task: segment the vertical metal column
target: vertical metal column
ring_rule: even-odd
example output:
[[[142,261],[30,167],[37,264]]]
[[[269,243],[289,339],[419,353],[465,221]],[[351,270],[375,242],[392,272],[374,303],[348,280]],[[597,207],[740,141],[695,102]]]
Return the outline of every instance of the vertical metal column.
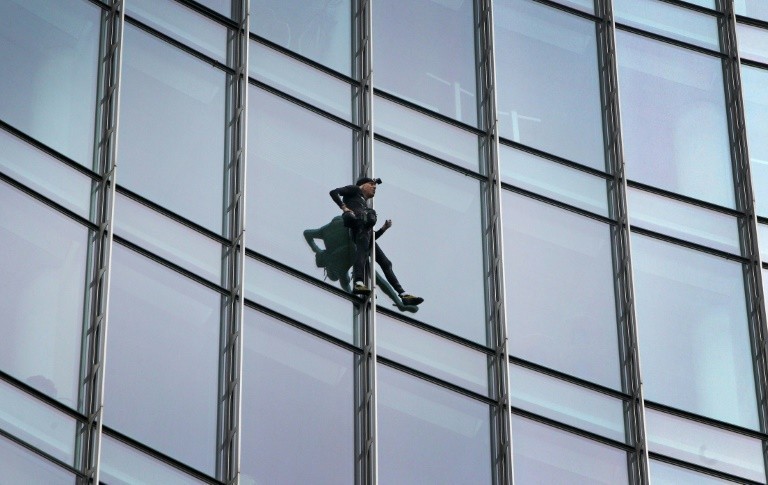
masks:
[[[222,313],[222,323],[220,343],[219,412],[217,465],[216,477],[228,484],[238,484],[240,479],[241,447],[242,382],[244,289],[245,229],[247,143],[248,50],[249,46],[249,0],[234,0],[233,11],[238,25],[236,30],[230,33],[229,61],[235,72],[230,79],[228,110],[228,126],[229,154],[226,167],[226,206],[225,227],[231,244],[225,249],[223,283],[229,290]]]
[[[116,162],[118,134],[120,78],[124,19],[123,0],[112,0],[109,10],[103,12],[98,89],[99,101],[97,112],[97,143],[95,147],[95,168],[101,177],[94,185],[91,210],[92,219],[98,226],[92,242],[89,270],[90,290],[88,294],[87,314],[83,337],[83,360],[81,366],[81,391],[78,407],[88,418],[85,428],[78,434],[77,461],[90,483],[99,484],[99,470],[103,413],[105,368],[109,305],[109,290],[113,232]]]
[[[618,318],[620,354],[623,386],[632,399],[625,405],[625,422],[629,443],[634,445],[635,451],[629,455],[630,484],[649,484],[648,453],[645,426],[645,410],[641,375],[637,325],[634,304],[633,276],[631,262],[630,228],[627,205],[627,182],[622,148],[618,72],[616,52],[615,24],[611,0],[597,0],[598,14],[602,20],[597,23],[597,34],[602,97],[604,108],[604,133],[607,146],[606,150],[608,167],[613,176],[609,181],[609,205],[617,223],[611,230],[617,313]]]
[[[486,305],[489,340],[495,350],[489,376],[492,398],[497,402],[492,408],[494,435],[493,444],[494,484],[510,484],[513,480],[512,438],[511,429],[511,411],[509,393],[509,362],[503,266],[503,243],[500,172],[498,153],[499,140],[496,107],[493,8],[493,0],[478,0],[477,5],[478,39],[477,43],[478,75],[480,90],[480,117],[485,134],[481,137],[480,150],[487,179],[484,189],[485,197],[484,237],[487,297]]]
[[[377,380],[376,361],[377,360],[375,290],[366,302],[360,304],[359,319],[359,343],[363,351],[356,364],[356,482],[362,485],[375,485],[378,479],[377,458],[377,407],[376,384]],[[360,0],[355,17],[355,26],[357,33],[355,59],[360,77],[357,114],[360,127],[356,144],[358,159],[355,176],[374,176],[373,149],[372,22],[372,0]],[[370,266],[367,282],[369,288],[375,288],[375,251],[371,251]]]

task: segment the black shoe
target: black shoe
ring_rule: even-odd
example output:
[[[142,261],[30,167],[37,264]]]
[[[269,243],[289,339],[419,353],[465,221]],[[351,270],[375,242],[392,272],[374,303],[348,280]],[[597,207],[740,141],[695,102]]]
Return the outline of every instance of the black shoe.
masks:
[[[401,294],[400,297],[404,305],[417,305],[421,304],[424,300],[423,298],[414,296],[409,294]]]
[[[354,294],[363,295],[368,295],[372,292],[371,291],[365,284],[361,283],[355,283],[355,284],[352,291]]]

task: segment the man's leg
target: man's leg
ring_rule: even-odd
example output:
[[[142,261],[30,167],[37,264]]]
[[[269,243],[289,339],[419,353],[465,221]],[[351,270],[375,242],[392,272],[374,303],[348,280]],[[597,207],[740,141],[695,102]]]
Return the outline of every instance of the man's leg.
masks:
[[[393,271],[391,261],[386,256],[377,243],[375,245],[375,257],[376,261],[382,269],[387,280],[398,294],[405,305],[417,305],[423,302],[423,298],[414,296],[409,294],[405,294],[404,290]]]
[[[354,229],[352,232],[353,241],[355,249],[355,254],[353,266],[353,292],[362,294],[366,294],[370,293],[370,289],[364,284],[365,280],[364,276],[371,242],[371,231],[364,229]]]

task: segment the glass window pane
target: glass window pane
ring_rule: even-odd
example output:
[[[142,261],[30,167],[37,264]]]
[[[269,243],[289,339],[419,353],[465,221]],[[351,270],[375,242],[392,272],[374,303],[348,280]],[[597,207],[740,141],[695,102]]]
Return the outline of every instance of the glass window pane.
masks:
[[[742,270],[741,264],[636,234],[631,239],[632,246],[635,298],[645,398],[674,407],[752,429],[758,428],[757,410]]]
[[[737,218],[732,216],[720,213],[641,190],[628,187],[628,201],[630,221],[631,225],[658,232],[735,254],[740,254],[740,247]]]
[[[116,243],[112,255],[110,314],[108,343],[109,364],[106,368],[105,424],[157,450],[211,475],[215,472],[219,355],[219,318],[223,299],[219,294],[188,279]]]
[[[716,2],[716,0],[682,0],[686,3],[687,3],[704,7],[713,10],[717,9]]]
[[[255,87],[250,87],[249,95],[248,152],[247,227],[259,229],[249,232],[247,242],[249,247],[276,260],[321,279],[324,277],[324,268],[316,266],[316,259],[303,236],[304,230],[327,232],[324,242],[327,250],[332,243],[332,252],[345,253],[348,230],[336,222],[326,228],[340,212],[328,195],[330,189],[351,183],[353,164],[353,137],[352,130]],[[330,272],[338,279],[344,272],[344,261],[339,261],[339,267]]]
[[[222,260],[222,245],[198,232],[164,216],[128,197],[118,193],[115,199],[115,234],[128,240],[184,268],[217,284],[221,282]]]
[[[655,0],[614,0],[614,10],[617,22],[706,48],[720,51],[717,17],[701,13],[661,1]]]
[[[499,152],[502,180],[515,186],[589,211],[607,217],[609,216],[608,205],[607,184],[606,180],[546,159],[518,149],[500,145]]]
[[[96,92],[101,9],[83,0],[64,0],[53,2],[42,0],[8,0],[0,3],[0,64],[2,68],[0,79],[0,119],[6,122],[87,167],[91,168],[95,126]]]
[[[488,356],[484,353],[470,349],[460,344],[420,329],[378,312],[376,317],[378,354],[384,357],[483,395],[488,395]]]
[[[764,224],[757,224],[758,232],[758,238],[760,254],[761,258],[763,262],[768,262],[768,225]]]
[[[625,452],[551,427],[531,420],[513,415],[512,426],[514,437],[513,443],[514,463],[514,483],[527,484],[547,484],[588,483],[617,485],[628,483],[627,456]]]
[[[649,462],[650,476],[651,480],[654,485],[723,485],[735,483],[730,481],[707,475],[688,469],[676,466],[656,460],[651,459]]]
[[[349,343],[353,343],[354,334],[353,330],[355,309],[353,303],[271,266],[251,258],[246,258],[246,281],[245,288],[246,298],[291,318],[320,330]]]
[[[227,63],[227,28],[190,9],[172,0],[130,0],[126,5],[126,11],[128,15],[137,19],[148,25],[222,63]]]
[[[355,426],[353,357],[350,352],[266,316],[254,310],[246,309],[244,338],[242,447],[244,459],[242,464],[244,483],[354,483],[355,454],[354,441]],[[291,457],[297,466],[286,466],[286,457]]]
[[[394,271],[406,291],[426,299],[418,308],[418,313],[409,316],[481,344],[486,344],[482,233],[481,222],[481,187],[478,181],[379,142],[375,146],[376,160],[376,176],[382,178],[384,182],[377,191],[374,205],[380,220],[392,219],[393,225],[379,241],[379,246],[394,264]],[[382,305],[389,302],[380,295],[378,302]]]
[[[507,314],[510,329],[510,352],[515,356],[612,388],[620,389],[618,345],[610,232],[608,225],[505,190],[502,194]]]
[[[574,8],[594,15],[594,0],[553,0],[554,2]]]
[[[150,476],[152,483],[161,483],[165,485],[180,485],[209,483],[197,479],[126,444],[104,433],[101,443],[100,482],[111,485],[126,485],[147,483]]]
[[[232,9],[232,0],[195,0],[196,2],[209,8],[225,16],[230,17]]]
[[[510,365],[510,388],[512,406],[610,438],[621,442],[625,442],[624,410],[622,401],[568,382],[516,365]]]
[[[81,343],[86,280],[86,263],[88,240],[87,229],[4,183],[0,185],[0,244],[4,250],[0,254],[0,272],[3,276],[3,285],[0,294],[0,317],[2,321],[3,337],[0,341],[0,369],[46,394],[73,408],[77,407]]]
[[[622,133],[628,178],[643,183],[731,208],[735,203],[723,82],[722,63],[720,59],[622,31],[616,33],[621,94]]]
[[[225,85],[225,73],[151,36],[129,24],[125,27],[121,89],[120,136],[118,159],[120,184],[177,213],[215,232],[222,231],[224,165]]]
[[[26,185],[85,218],[89,218],[91,181],[89,177],[68,167],[63,163],[5,131],[0,129],[0,171]]]
[[[251,40],[249,52],[249,75],[255,79],[277,88],[284,92],[304,101],[321,108],[343,119],[352,122],[352,103],[353,93],[357,90],[347,83],[263,45]]]
[[[76,482],[74,474],[46,460],[40,456],[9,440],[4,437],[0,436],[0,466],[3,481],[10,484],[31,484],[36,483],[48,485],[74,485]]]
[[[352,75],[352,13],[350,0],[251,0],[250,9],[251,20],[250,27],[252,32],[270,41],[293,51],[348,76]]]
[[[758,215],[768,217],[768,88],[768,70],[742,65],[741,70],[742,89],[745,108],[746,126],[748,139],[752,184]]]
[[[382,365],[378,365],[378,464],[379,480],[381,484],[427,483],[442,484],[491,484],[490,423],[490,411],[488,405],[469,398]]]
[[[471,125],[477,125],[476,76],[475,65],[474,2],[459,0],[432,1],[428,0],[391,0],[384,2],[373,2],[373,54],[375,74],[374,82],[377,87],[428,109]]]
[[[18,388],[0,379],[0,428],[33,446],[68,464],[74,465],[76,423],[75,419],[60,412],[36,399]]]
[[[746,16],[760,20],[768,21],[768,4],[766,4],[764,0],[736,0],[734,5],[736,14]]]
[[[702,466],[763,483],[766,479],[761,440],[699,423],[651,409],[646,409],[645,420],[650,451],[665,455]]]
[[[499,129],[501,136],[599,170],[605,170],[600,88],[595,26],[593,22],[529,0],[495,0],[494,5]]]
[[[737,25],[738,45],[740,57],[762,63],[768,63],[768,30],[753,26],[739,23]]]
[[[375,131],[380,134],[399,142],[439,158],[475,171],[479,171],[479,156],[478,137],[470,132],[407,108],[404,106],[381,97],[374,97]]]

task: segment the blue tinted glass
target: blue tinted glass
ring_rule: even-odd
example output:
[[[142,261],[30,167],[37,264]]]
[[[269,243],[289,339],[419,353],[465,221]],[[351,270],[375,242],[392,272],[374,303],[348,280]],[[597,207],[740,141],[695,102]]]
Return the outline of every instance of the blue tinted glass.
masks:
[[[757,213],[762,216],[768,217],[768,88],[768,70],[742,65],[741,72],[743,97],[746,115],[751,174]]]
[[[768,4],[763,0],[739,0],[735,2],[735,10],[736,14],[742,15],[764,21],[768,21]]]
[[[654,485],[721,485],[732,484],[733,482],[715,477],[706,475],[686,468],[680,467],[656,460],[649,460],[650,477]]]
[[[679,40],[714,50],[719,50],[719,37],[717,21],[717,17],[701,13],[657,0],[613,0],[615,17],[617,22]]]
[[[571,7],[585,12],[594,14],[594,0],[552,0],[557,3]]]
[[[738,44],[739,52],[741,58],[763,63],[768,63],[768,30],[763,28],[753,26],[739,23],[737,26]]]
[[[40,456],[5,438],[0,435],[0,470],[2,470],[2,481],[9,484],[34,484],[57,485],[72,485],[76,483],[74,474],[47,461]]]

